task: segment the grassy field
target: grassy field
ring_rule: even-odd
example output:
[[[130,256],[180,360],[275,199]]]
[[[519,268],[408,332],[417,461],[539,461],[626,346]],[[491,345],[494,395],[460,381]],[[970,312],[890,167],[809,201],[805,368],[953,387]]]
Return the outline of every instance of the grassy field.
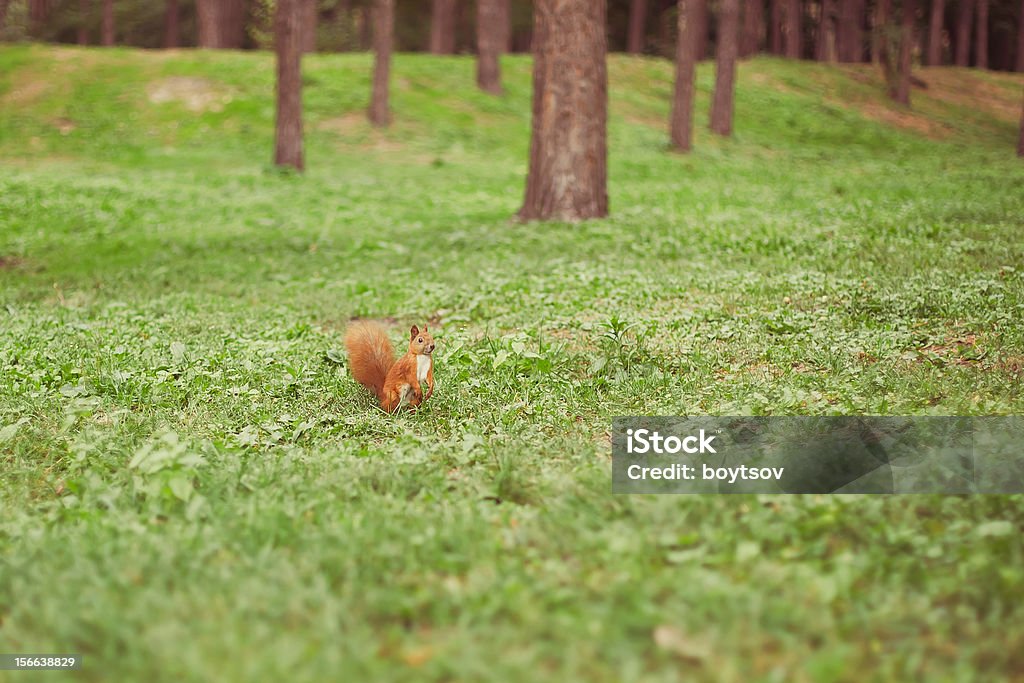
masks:
[[[505,59],[507,95],[495,99],[474,91],[472,59],[398,55],[394,66],[395,127],[382,133],[363,123],[371,60],[365,55],[316,55],[305,61],[308,172],[301,177],[271,169],[273,60],[266,54],[127,51],[15,46],[0,53],[0,652],[83,652],[86,666],[78,673],[6,674],[5,680],[162,681],[198,680],[791,681],[1024,680],[1024,501],[1021,497],[613,496],[610,492],[610,419],[628,414],[1018,414],[1024,412],[1024,164],[1013,156],[1023,78],[953,69],[923,70],[912,113],[887,104],[874,70],[762,59],[740,65],[734,140],[713,140],[704,127],[714,69],[700,66],[696,152],[685,158],[665,151],[671,67],[661,60],[611,57],[610,219],[572,226],[511,223],[523,192],[529,124],[529,60]],[[428,320],[439,341],[436,395],[419,414],[387,417],[347,375],[339,335],[353,315],[388,320],[397,341],[410,324]]]

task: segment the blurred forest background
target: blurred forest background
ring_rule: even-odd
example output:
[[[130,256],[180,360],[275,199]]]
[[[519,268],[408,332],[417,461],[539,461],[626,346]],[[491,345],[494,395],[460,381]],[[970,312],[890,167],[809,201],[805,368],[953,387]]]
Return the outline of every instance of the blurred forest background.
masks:
[[[9,41],[20,40],[162,48],[185,47],[272,49],[274,0],[0,0],[0,38]],[[742,3],[741,57],[761,52],[821,61],[864,62],[881,59],[885,29],[903,3],[899,0],[762,0]],[[912,7],[916,26],[914,51],[925,66],[949,64],[1007,71],[1024,71],[1024,31],[1021,20],[1024,4],[1019,0],[918,0]],[[395,0],[394,48],[401,52],[424,51],[439,54],[472,53],[476,51],[476,3],[468,0]],[[677,0],[609,0],[607,4],[608,50],[672,57],[676,41]],[[358,51],[372,48],[371,0],[302,0],[307,51]],[[499,21],[505,22],[507,52],[530,52],[533,31],[532,4],[529,0],[499,0]],[[706,37],[700,41],[699,56],[713,55],[718,38],[717,1],[710,0],[710,11],[706,12]]]

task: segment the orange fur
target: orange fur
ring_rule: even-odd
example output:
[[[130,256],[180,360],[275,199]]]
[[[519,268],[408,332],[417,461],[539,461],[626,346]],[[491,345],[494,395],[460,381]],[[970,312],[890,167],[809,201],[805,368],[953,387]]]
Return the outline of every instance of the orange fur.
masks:
[[[435,347],[435,342],[425,326],[422,332],[414,325],[411,329],[408,352],[396,361],[393,347],[383,327],[377,323],[360,321],[351,324],[345,333],[345,344],[348,351],[350,371],[355,379],[373,392],[385,411],[394,412],[402,405],[417,407],[432,396],[434,388],[433,365],[432,353]],[[425,395],[418,376],[420,357],[429,358],[426,376],[427,391]]]

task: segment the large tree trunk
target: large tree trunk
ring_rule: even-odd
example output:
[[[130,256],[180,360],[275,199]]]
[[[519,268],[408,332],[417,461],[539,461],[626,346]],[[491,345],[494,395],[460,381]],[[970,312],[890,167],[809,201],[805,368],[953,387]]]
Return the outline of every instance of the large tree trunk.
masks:
[[[769,17],[770,21],[769,34],[769,49],[772,54],[780,55],[783,54],[783,3],[787,0],[770,0],[770,6]]]
[[[77,30],[77,43],[80,45],[88,45],[88,21],[90,13],[90,0],[79,0],[78,5]],[[0,30],[2,30],[3,22],[2,17],[0,17]],[[7,0],[2,0],[1,4],[5,4]],[[0,15],[4,10],[0,7]]]
[[[976,0],[977,13],[976,26],[975,59],[975,66],[980,69],[988,69],[988,25],[989,5],[988,0]]]
[[[643,52],[645,45],[646,26],[647,0],[631,0],[628,29],[627,42],[627,52],[635,54]]]
[[[114,9],[113,0],[103,0],[102,9],[101,32],[101,42],[103,46],[113,46],[115,42]]]
[[[275,44],[277,67],[277,105],[275,151],[275,165],[288,166],[300,171],[304,169],[301,88],[301,74],[302,36],[300,0],[277,0],[275,19]]]
[[[916,10],[916,0],[903,0],[901,11],[901,28],[898,63],[896,77],[895,90],[892,94],[894,100],[906,106],[910,105],[911,68],[912,62],[912,50],[914,39],[914,22]]]
[[[534,5],[532,134],[529,167],[524,204],[517,215],[523,220],[550,219],[574,221],[605,216],[608,211],[607,184],[607,132],[606,0],[536,0]]]
[[[1021,4],[1018,16],[1017,52],[1016,59],[1016,71],[1024,73],[1024,0],[1021,0]]]
[[[678,0],[676,60],[674,95],[670,117],[670,137],[673,148],[682,152],[688,152],[691,148],[695,87],[695,65],[696,61],[694,33],[698,28],[693,18],[703,10],[697,6],[704,4],[707,0]]]
[[[755,55],[760,51],[764,29],[764,7],[763,0],[748,0],[743,6],[743,24],[741,44],[741,56],[747,58]]]
[[[483,91],[498,95],[502,92],[500,66],[500,56],[507,39],[504,34],[504,20],[502,16],[501,0],[477,0],[477,37],[478,47],[477,70],[477,84]]]
[[[941,66],[942,44],[942,34],[944,11],[944,0],[932,0],[929,24],[929,32],[926,64],[929,66]]]
[[[245,31],[245,6],[243,0],[197,0],[196,4],[198,24],[198,46],[204,48],[237,49],[243,46]]]
[[[179,0],[166,0],[165,25],[164,48],[176,48],[180,47],[180,13]]]
[[[799,59],[801,55],[802,42],[801,27],[802,11],[801,0],[787,0],[785,8],[785,32],[784,30],[785,57],[792,59]],[[724,14],[725,9],[723,6],[722,10]]]
[[[318,0],[301,0],[299,7],[300,11],[300,20],[302,31],[302,36],[301,40],[303,53],[312,53],[316,51],[317,41],[318,15]]]
[[[432,54],[453,54],[455,50],[456,0],[433,0],[432,8],[430,42],[429,49]]]
[[[956,31],[955,60],[955,65],[965,67],[969,65],[970,45],[970,38],[973,15],[973,0],[959,0],[960,4],[958,10]]]
[[[390,124],[391,117],[389,103],[389,86],[391,57],[393,44],[394,20],[394,0],[374,0],[374,8],[373,12],[374,30],[373,38],[375,58],[371,102],[368,112],[368,118],[374,126],[386,126]]]
[[[864,51],[863,47],[864,39],[862,26],[863,22],[864,7],[863,0],[839,0],[839,15],[837,35],[837,46],[838,60],[842,62],[853,63],[862,61]]]
[[[732,133],[733,97],[736,65],[739,16],[739,0],[722,0],[720,6],[715,85],[710,118],[710,129],[719,135],[728,136]]]
[[[816,37],[815,59],[819,61],[830,62],[835,60],[835,0],[821,0],[821,13],[819,19],[818,33]]]

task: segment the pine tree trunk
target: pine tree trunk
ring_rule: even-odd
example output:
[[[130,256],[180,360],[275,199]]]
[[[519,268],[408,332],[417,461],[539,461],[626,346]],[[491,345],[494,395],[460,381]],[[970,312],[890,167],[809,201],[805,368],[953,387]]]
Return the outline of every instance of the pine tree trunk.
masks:
[[[77,30],[77,43],[83,46],[88,45],[88,21],[90,13],[90,0],[79,0],[78,5]],[[2,19],[0,19],[0,29],[2,29]],[[2,13],[3,9],[0,9],[0,13]]]
[[[477,70],[477,84],[483,91],[495,94],[501,94],[500,56],[504,45],[507,40],[504,34],[501,0],[478,0],[477,7],[477,35],[478,47]]]
[[[302,36],[300,0],[277,0],[275,19],[275,44],[277,67],[277,105],[275,151],[275,164],[279,166],[289,166],[299,171],[304,169],[303,150],[301,85],[301,72]]]
[[[695,68],[696,58],[693,34],[697,27],[693,18],[702,10],[696,6],[707,0],[678,0],[676,60],[674,95],[670,117],[670,137],[672,146],[676,151],[689,152],[692,144],[693,115],[695,88]]]
[[[896,85],[893,95],[894,100],[906,106],[910,106],[910,97],[912,54],[912,50],[914,38],[914,21],[916,10],[916,0],[903,0],[901,11],[901,30]]]
[[[198,46],[202,48],[225,49],[237,49],[241,47],[244,41],[245,29],[245,7],[242,0],[197,0],[196,5],[198,29]]]
[[[1024,0],[1021,0],[1021,4],[1018,16],[1017,50],[1016,61],[1016,71],[1024,74]]]
[[[717,50],[715,86],[710,118],[710,129],[721,136],[730,136],[732,131],[733,98],[736,64],[739,15],[739,0],[722,0],[719,15],[719,37]]]
[[[941,66],[942,44],[942,34],[944,11],[944,0],[932,0],[929,24],[929,31],[927,57],[927,66]]]
[[[302,48],[304,53],[312,53],[316,51],[317,39],[318,17],[318,4],[317,0],[301,0],[300,5],[300,18],[302,30]]]
[[[980,69],[988,69],[988,28],[989,4],[988,0],[976,0],[977,13],[976,26],[975,59],[975,66]]]
[[[707,57],[707,51],[709,32],[709,7],[707,2],[695,4],[694,22],[695,26],[693,37],[695,48],[695,57],[698,62]]]
[[[855,63],[863,60],[863,32],[862,27],[864,6],[862,0],[839,0],[839,14],[837,34],[837,45],[838,61],[848,63]]]
[[[800,59],[802,43],[801,27],[802,11],[801,0],[787,0],[785,8],[785,32],[784,30],[785,57],[792,59]]]
[[[454,54],[455,47],[456,0],[433,0],[432,9],[430,42],[429,51],[433,54]]]
[[[835,0],[821,0],[821,11],[815,49],[815,59],[824,62],[830,62],[834,60],[835,29]]]
[[[608,212],[607,183],[607,130],[606,0],[534,0],[532,133],[529,166],[524,203],[518,214],[519,219],[576,221],[605,216]]]
[[[113,46],[115,42],[114,11],[113,0],[103,0],[102,11],[101,40],[103,46]]]
[[[2,32],[6,25],[6,19],[8,11],[9,5],[10,0],[0,0],[0,32]]]
[[[787,0],[770,0],[770,20],[769,37],[770,53],[778,55],[783,54],[783,3]]]
[[[764,27],[764,7],[763,0],[748,0],[743,6],[743,24],[741,46],[741,56],[748,58],[754,56],[760,51]]]
[[[956,34],[955,57],[955,65],[965,67],[969,65],[970,47],[970,39],[973,15],[973,0],[959,0],[960,4],[957,19]]]
[[[888,24],[891,14],[891,0],[879,0],[872,14],[872,40],[871,44],[872,60],[875,64],[881,64],[885,70],[889,69],[890,62],[888,58],[889,45],[888,32]]]
[[[376,126],[386,126],[390,124],[391,118],[389,103],[389,85],[394,26],[394,0],[374,0],[373,18],[374,22],[374,33],[373,37],[375,58],[371,103],[368,113],[369,121]]]
[[[167,0],[165,14],[165,27],[164,48],[176,48],[180,47],[180,13],[179,0]]]
[[[643,52],[645,45],[646,26],[647,0],[631,0],[627,40],[627,53],[638,54]]]

